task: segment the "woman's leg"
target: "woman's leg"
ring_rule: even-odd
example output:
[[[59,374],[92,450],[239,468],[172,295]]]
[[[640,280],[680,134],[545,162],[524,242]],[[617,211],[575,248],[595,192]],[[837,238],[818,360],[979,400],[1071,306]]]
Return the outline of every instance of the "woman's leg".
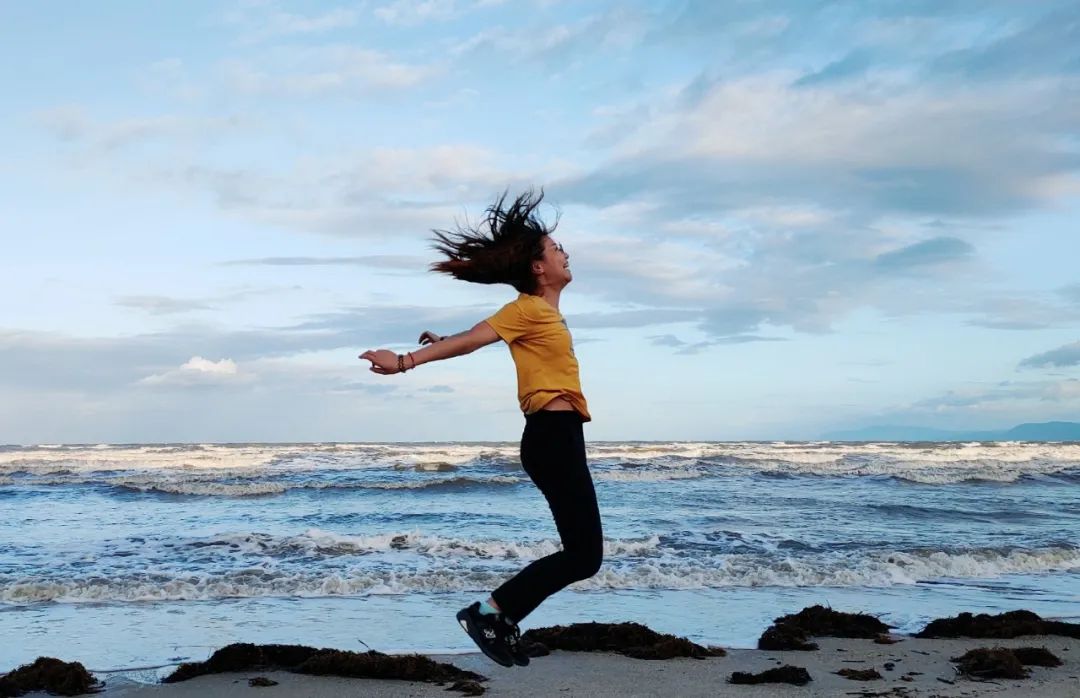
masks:
[[[548,597],[572,583],[593,576],[599,570],[603,555],[602,527],[593,483],[586,462],[582,423],[576,412],[541,411],[528,416],[521,446],[521,456],[523,467],[548,501],[563,545],[563,550],[533,562],[493,592],[492,596],[502,613],[515,622],[519,622]]]

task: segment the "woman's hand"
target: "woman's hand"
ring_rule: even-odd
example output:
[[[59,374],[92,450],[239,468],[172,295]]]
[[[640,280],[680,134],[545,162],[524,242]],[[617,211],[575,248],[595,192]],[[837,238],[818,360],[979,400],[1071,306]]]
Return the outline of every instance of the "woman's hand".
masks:
[[[443,337],[430,331],[424,331],[419,338],[419,343],[423,345],[436,343],[445,339],[445,337]]]
[[[372,365],[369,370],[375,373],[383,375],[389,375],[398,373],[398,365],[397,354],[391,351],[383,349],[377,350],[368,350],[361,354],[358,358],[370,361]]]

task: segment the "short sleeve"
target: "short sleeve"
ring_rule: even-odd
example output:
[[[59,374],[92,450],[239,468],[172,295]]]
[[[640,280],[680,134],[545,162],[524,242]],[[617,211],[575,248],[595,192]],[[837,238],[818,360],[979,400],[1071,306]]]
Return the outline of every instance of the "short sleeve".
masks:
[[[507,304],[486,321],[508,345],[525,334],[531,324],[522,309],[521,304],[515,301]]]

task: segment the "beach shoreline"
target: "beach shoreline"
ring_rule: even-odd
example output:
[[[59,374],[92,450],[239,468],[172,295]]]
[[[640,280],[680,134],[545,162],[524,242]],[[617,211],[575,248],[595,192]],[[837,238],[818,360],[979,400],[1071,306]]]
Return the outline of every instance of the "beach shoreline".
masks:
[[[926,639],[896,635],[897,644],[883,645],[867,639],[815,638],[821,648],[815,651],[728,650],[728,656],[696,659],[641,660],[610,653],[554,651],[550,655],[535,658],[529,667],[502,668],[477,653],[429,656],[434,660],[484,675],[484,696],[680,696],[741,696],[751,698],[767,696],[1011,696],[1062,698],[1080,695],[1080,639],[1057,636],[1027,636],[1009,639]],[[241,695],[308,697],[355,696],[414,697],[460,695],[445,685],[417,682],[304,675],[283,671],[251,671],[207,675],[172,684],[146,683],[146,672],[117,672],[96,677],[106,682],[104,696],[128,698],[214,698]],[[950,659],[980,647],[1030,647],[1045,647],[1064,662],[1056,668],[1030,667],[1030,678],[976,681],[959,675]],[[804,686],[782,684],[736,685],[727,682],[733,672],[758,672],[785,665],[804,667],[813,680]],[[869,681],[850,680],[833,673],[843,669],[876,669],[883,678]],[[250,687],[247,680],[260,675],[278,683],[265,687]]]
[[[1080,695],[1080,640],[1053,636],[1033,636],[1006,640],[905,638],[895,645],[883,646],[868,640],[820,638],[818,651],[730,650],[727,657],[702,659],[640,660],[609,653],[580,653],[560,651],[535,659],[528,668],[502,668],[477,653],[461,655],[435,655],[430,658],[487,676],[485,696],[658,696],[817,696],[862,695],[956,696],[1013,695],[1063,697]],[[320,698],[340,695],[401,696],[448,696],[447,686],[405,681],[306,676],[291,673],[253,671],[205,676],[169,685],[138,685],[113,676],[104,695],[128,698],[174,698],[231,696],[245,694]],[[992,646],[1013,647],[1030,646],[1047,647],[1065,662],[1057,668],[1033,667],[1030,679],[977,681],[959,677],[949,659],[973,648]],[[781,684],[737,685],[726,683],[733,671],[757,672],[783,665],[806,667],[814,681],[804,687]],[[844,668],[877,669],[885,678],[873,681],[853,681],[832,673]],[[267,676],[279,684],[264,688],[249,688],[247,681],[253,676]],[[892,672],[884,668],[886,661],[894,665]]]

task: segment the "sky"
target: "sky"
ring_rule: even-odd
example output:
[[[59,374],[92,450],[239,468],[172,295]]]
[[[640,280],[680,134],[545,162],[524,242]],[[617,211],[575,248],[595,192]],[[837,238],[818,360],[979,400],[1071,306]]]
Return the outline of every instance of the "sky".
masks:
[[[430,273],[432,231],[477,221],[499,193],[544,189],[543,214],[570,255],[574,280],[561,296],[591,413],[589,440],[721,440],[816,439],[831,431],[881,424],[993,430],[1024,422],[1080,418],[1080,6],[1075,1],[825,0],[375,0],[358,2],[214,1],[17,2],[0,0],[0,110],[5,126],[0,132],[0,443],[399,441],[515,441],[522,427],[512,361],[502,343],[393,377],[373,374],[356,356],[367,349],[409,350],[424,330],[448,334],[468,329],[517,295],[509,286],[472,285]]]

